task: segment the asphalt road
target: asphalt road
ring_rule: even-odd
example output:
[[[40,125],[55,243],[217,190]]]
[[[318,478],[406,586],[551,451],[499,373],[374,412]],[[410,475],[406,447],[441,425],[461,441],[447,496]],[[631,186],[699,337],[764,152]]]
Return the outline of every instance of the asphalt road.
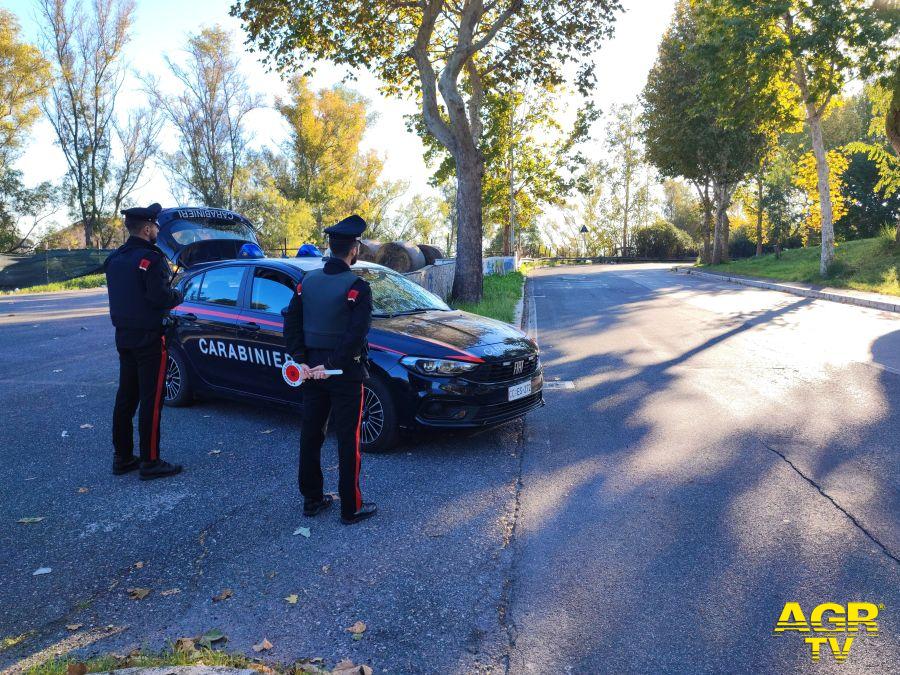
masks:
[[[413,435],[397,454],[363,457],[363,495],[379,502],[377,518],[349,529],[338,524],[336,512],[304,520],[296,490],[297,419],[289,412],[215,400],[164,412],[163,456],[188,467],[178,478],[147,483],[110,475],[110,414],[117,370],[103,291],[0,299],[0,618],[0,639],[25,637],[0,652],[0,668],[21,667],[23,660],[74,647],[82,654],[160,647],[170,640],[219,628],[229,637],[227,648],[248,653],[264,636],[274,645],[265,658],[286,662],[305,657],[368,662],[381,672],[690,672],[831,671],[835,664],[827,652],[813,665],[801,637],[771,635],[782,605],[864,600],[882,603],[879,636],[859,635],[842,672],[900,672],[900,477],[900,323],[893,315],[676,275],[654,265],[541,269],[531,275],[527,315],[541,344],[546,378],[566,387],[546,392],[547,406],[521,421],[477,434]],[[332,438],[326,442],[326,480],[336,481],[336,456]],[[361,619],[368,628],[357,641],[345,629]],[[144,600],[129,599],[128,588],[152,588]],[[310,526],[310,538],[291,534],[300,525]],[[34,525],[15,522],[25,517],[44,517]],[[212,601],[226,587],[233,597]]]

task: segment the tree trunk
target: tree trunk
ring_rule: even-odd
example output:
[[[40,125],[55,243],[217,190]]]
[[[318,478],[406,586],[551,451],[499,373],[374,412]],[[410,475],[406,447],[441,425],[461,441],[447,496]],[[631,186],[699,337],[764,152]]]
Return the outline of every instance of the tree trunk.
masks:
[[[820,274],[824,276],[835,255],[834,244],[834,235],[830,186],[830,171],[827,160],[822,130],[822,121],[820,116],[815,115],[812,106],[808,104],[807,109],[810,116],[808,120],[817,170],[817,184],[820,202],[821,224],[821,241]]]
[[[515,221],[515,202],[514,179],[514,150],[511,143],[509,150],[508,157],[508,176],[509,198],[509,206],[508,221],[504,228],[503,241],[503,255],[507,256],[511,255],[512,241],[514,235]]]
[[[757,176],[757,225],[756,229],[757,239],[756,256],[759,257],[763,254],[763,236],[762,232],[763,216],[763,176],[761,171]]]
[[[900,156],[900,64],[894,74],[892,98],[886,115],[885,124],[887,137],[896,153]],[[900,221],[897,222],[895,238],[898,243],[900,243]]]
[[[629,203],[630,197],[630,177],[625,182],[625,200],[623,218],[623,229],[622,252],[623,257],[627,255],[627,251],[628,221],[628,217],[630,205]]]
[[[456,266],[452,294],[456,300],[467,302],[477,302],[481,300],[483,275],[482,264],[482,239],[483,235],[482,206],[482,192],[483,164],[475,153],[461,152],[456,161],[457,185],[457,243]]]
[[[731,193],[730,186],[726,183],[714,182],[713,189],[715,208],[715,226],[713,239],[712,264],[718,264],[728,261],[728,234],[729,222],[727,214],[727,210],[730,205]]]

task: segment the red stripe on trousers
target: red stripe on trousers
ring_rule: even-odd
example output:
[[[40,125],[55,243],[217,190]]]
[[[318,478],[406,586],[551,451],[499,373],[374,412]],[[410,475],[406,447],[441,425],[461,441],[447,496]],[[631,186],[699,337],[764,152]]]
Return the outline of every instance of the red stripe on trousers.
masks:
[[[167,351],[166,347],[165,336],[161,336],[161,345],[162,343],[160,366],[158,374],[156,393],[154,401],[154,408],[149,453],[150,457],[150,461],[157,461],[159,452],[159,429],[160,411],[162,400],[162,389],[165,378],[167,359]]]
[[[356,512],[362,508],[362,503],[361,492],[359,486],[359,478],[361,457],[360,456],[360,433],[364,399],[364,385],[361,384],[361,398],[359,416],[356,431],[356,443],[355,466],[355,488]]]

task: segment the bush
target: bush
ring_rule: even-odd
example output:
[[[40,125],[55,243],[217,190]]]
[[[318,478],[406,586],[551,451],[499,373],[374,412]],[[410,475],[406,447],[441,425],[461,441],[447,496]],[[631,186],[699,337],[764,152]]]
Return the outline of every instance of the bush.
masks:
[[[696,245],[689,235],[665,220],[659,219],[654,223],[635,230],[633,234],[631,243],[638,257],[657,258],[683,258],[697,253]]]
[[[850,276],[856,271],[853,267],[845,261],[840,259],[835,259],[827,266],[826,271],[825,278],[830,279],[842,279]]]
[[[729,258],[736,259],[752,257],[756,255],[757,247],[756,243],[751,240],[745,229],[739,229],[731,233],[729,240]]]

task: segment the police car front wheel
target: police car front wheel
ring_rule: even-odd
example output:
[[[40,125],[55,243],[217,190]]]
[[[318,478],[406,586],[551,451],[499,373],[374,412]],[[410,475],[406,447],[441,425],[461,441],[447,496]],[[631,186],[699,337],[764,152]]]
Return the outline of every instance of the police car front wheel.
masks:
[[[166,405],[177,407],[189,405],[193,400],[192,390],[189,378],[189,373],[184,356],[177,350],[171,348],[168,352],[168,360],[166,369],[164,401]]]
[[[362,416],[360,431],[360,440],[362,452],[379,453],[389,452],[395,448],[398,440],[398,420],[395,405],[390,390],[385,382],[376,376],[365,380]]]

